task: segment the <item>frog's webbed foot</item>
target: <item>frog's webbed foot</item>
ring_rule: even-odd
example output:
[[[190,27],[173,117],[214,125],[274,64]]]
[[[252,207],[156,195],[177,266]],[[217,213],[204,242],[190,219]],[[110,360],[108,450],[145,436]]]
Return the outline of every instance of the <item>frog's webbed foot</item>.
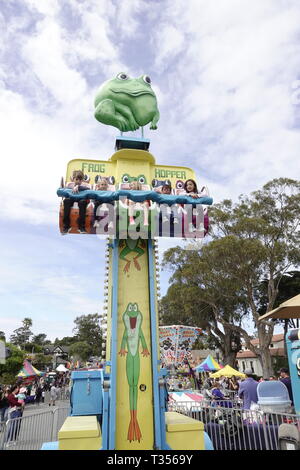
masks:
[[[140,265],[135,257],[133,260],[134,262],[134,266],[135,264],[136,269],[140,271],[141,269]]]
[[[127,261],[127,262],[124,268],[124,273],[128,273],[130,268],[131,261]]]
[[[142,436],[139,425],[137,419],[137,410],[133,410],[133,414],[134,422],[133,420],[134,430],[135,440],[138,440],[140,442]]]
[[[137,411],[135,410],[130,410],[131,417],[130,420],[129,428],[128,429],[127,440],[132,441],[138,440],[140,442],[142,436],[137,419]]]

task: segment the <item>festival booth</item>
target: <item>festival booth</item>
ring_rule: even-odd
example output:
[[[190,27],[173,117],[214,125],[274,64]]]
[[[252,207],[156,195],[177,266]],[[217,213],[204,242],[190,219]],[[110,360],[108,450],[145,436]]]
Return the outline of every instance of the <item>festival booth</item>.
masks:
[[[18,379],[22,379],[22,385],[29,385],[31,384],[39,378],[44,377],[44,373],[38,370],[27,360],[25,360],[23,364],[23,367],[17,375]],[[35,399],[35,393],[31,392],[31,395],[26,397],[25,402],[26,403],[33,403]]]
[[[36,379],[43,376],[45,374],[44,373],[38,370],[27,360],[25,360],[23,364],[23,366],[19,373],[17,375],[18,378],[22,378],[24,384],[27,384],[32,382]]]
[[[193,369],[195,373],[199,374],[200,378],[199,385],[199,388],[202,381],[203,381],[205,377],[208,377],[210,372],[219,371],[222,367],[223,366],[219,365],[211,355],[208,355],[204,361],[203,361],[197,366]]]

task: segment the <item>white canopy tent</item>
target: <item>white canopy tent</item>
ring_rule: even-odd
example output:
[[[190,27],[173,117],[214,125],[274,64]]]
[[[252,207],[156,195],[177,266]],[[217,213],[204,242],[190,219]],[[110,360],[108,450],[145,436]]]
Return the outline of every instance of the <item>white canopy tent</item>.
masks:
[[[60,364],[56,369],[56,371],[61,372],[66,372],[69,370],[62,364]]]

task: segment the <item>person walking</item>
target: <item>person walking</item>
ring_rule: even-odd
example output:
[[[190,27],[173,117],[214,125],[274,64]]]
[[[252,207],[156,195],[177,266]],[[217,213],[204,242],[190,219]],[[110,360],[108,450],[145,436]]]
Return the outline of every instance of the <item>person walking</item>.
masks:
[[[9,389],[0,385],[0,431],[5,425],[4,423],[6,422],[9,408],[8,395]]]
[[[279,379],[287,388],[291,402],[292,406],[293,406],[294,403],[293,394],[290,376],[289,373],[289,369],[285,368],[281,368],[279,372],[280,372],[280,376]]]
[[[16,444],[16,441],[20,432],[21,420],[16,418],[21,418],[23,410],[23,406],[21,402],[17,398],[20,389],[18,385],[14,385],[11,389],[7,397],[9,404],[8,418],[9,422],[7,429],[7,432],[5,440],[6,442],[6,448]]]
[[[49,406],[51,406],[51,403],[54,407],[55,405],[55,401],[57,397],[57,390],[54,384],[54,382],[52,386],[51,385],[50,394],[50,401]]]
[[[239,387],[238,396],[243,399],[243,409],[248,409],[250,410],[252,402],[253,403],[257,403],[258,401],[257,389],[258,383],[253,377],[253,373],[251,369],[247,369],[243,372],[246,376],[246,378],[241,382]]]
[[[42,390],[40,386],[38,386],[36,390],[36,396],[35,401],[38,406],[39,406],[42,395]]]

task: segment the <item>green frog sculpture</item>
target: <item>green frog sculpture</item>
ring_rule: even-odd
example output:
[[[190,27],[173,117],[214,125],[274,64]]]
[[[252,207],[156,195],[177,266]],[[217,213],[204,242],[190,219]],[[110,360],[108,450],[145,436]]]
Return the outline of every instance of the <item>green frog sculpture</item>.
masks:
[[[130,78],[126,73],[119,73],[116,78],[106,81],[99,89],[96,95],[95,102],[95,117],[99,122],[116,127],[122,132],[133,131],[151,122],[150,129],[157,129],[157,123],[160,117],[158,109],[156,96],[151,87],[151,80],[149,76],[145,75],[138,78]]]

